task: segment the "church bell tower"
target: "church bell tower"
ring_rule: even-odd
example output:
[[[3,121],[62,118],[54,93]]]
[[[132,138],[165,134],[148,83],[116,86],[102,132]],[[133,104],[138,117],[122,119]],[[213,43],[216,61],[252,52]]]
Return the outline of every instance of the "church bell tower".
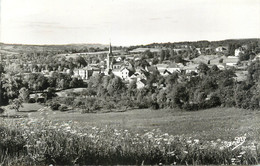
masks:
[[[109,51],[107,55],[107,70],[114,68],[112,66],[112,60],[113,56],[111,42],[109,46]]]

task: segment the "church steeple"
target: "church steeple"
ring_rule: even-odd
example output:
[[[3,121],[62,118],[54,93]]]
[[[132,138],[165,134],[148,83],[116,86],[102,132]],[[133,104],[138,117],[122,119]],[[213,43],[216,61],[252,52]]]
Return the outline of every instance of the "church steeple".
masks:
[[[109,50],[109,51],[107,55],[107,70],[112,69],[112,60],[113,56],[111,43],[110,41]]]
[[[112,54],[112,48],[111,43],[110,41],[109,50],[109,54]]]

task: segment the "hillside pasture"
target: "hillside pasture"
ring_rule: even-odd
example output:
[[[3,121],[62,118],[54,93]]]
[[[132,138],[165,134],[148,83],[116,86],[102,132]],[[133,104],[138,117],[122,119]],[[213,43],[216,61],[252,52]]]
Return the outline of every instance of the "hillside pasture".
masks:
[[[84,114],[74,111],[65,112],[53,111],[49,112],[47,118],[51,120],[59,122],[63,121],[64,122],[73,121],[84,126],[95,126],[102,127],[107,126],[120,129],[127,129],[136,132],[140,132],[157,129],[172,135],[183,135],[189,137],[198,138],[204,140],[210,140],[225,139],[231,140],[238,136],[242,136],[246,135],[251,138],[260,140],[260,125],[260,112],[233,108],[213,108],[194,112],[190,112],[171,110],[157,110],[143,109],[131,110],[124,112],[94,113],[88,114]],[[32,112],[31,116],[36,118],[42,115],[38,112]]]

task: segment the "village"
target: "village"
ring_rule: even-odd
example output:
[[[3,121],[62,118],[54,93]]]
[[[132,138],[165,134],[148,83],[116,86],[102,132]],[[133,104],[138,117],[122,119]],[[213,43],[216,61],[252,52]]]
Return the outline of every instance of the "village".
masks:
[[[196,48],[197,57],[192,59],[184,58],[182,61],[178,60],[169,60],[169,59],[161,61],[159,55],[162,50],[168,48],[142,48],[140,47],[127,52],[123,50],[112,50],[111,43],[109,46],[109,51],[92,52],[82,53],[61,54],[55,55],[60,58],[61,61],[65,59],[81,57],[88,63],[87,57],[92,56],[99,57],[98,63],[95,61],[84,66],[80,66],[73,69],[65,68],[61,71],[60,66],[57,68],[57,72],[71,74],[71,77],[79,78],[86,82],[92,77],[98,75],[106,75],[113,74],[123,80],[127,84],[133,81],[136,81],[138,90],[146,86],[147,76],[155,70],[159,72],[161,76],[165,77],[174,73],[175,72],[180,73],[184,73],[188,76],[192,76],[192,74],[199,74],[198,66],[202,63],[207,64],[208,67],[217,66],[221,70],[233,68],[236,74],[235,80],[239,82],[245,80],[247,76],[247,68],[251,63],[260,59],[260,53],[257,54],[251,53],[249,59],[241,61],[238,57],[244,54],[247,49],[246,45],[235,49],[233,56],[225,56],[229,48],[221,46],[214,48],[215,54],[209,55],[202,55],[200,48]],[[143,55],[148,52],[151,53],[156,53],[158,56],[158,62],[154,63],[152,58],[145,59],[148,65],[142,66],[135,66],[136,63],[140,62]],[[37,71],[29,61],[23,65],[27,72],[36,73]],[[50,77],[53,72],[45,69],[43,69],[38,73],[42,73],[46,77]],[[185,45],[181,48],[173,49],[176,55],[178,51],[187,51],[189,46]],[[42,64],[37,64],[39,68]],[[159,84],[154,86],[160,86]]]
[[[258,42],[250,42],[246,41],[239,45],[236,41],[232,41],[228,45],[226,41],[222,41],[218,44],[202,41],[190,43],[156,44],[152,44],[144,46],[124,47],[111,46],[113,44],[106,45],[102,48],[97,48],[81,49],[82,51],[75,51],[65,50],[59,52],[53,51],[46,52],[47,48],[37,50],[37,47],[33,47],[31,52],[18,53],[14,51],[16,48],[29,46],[13,46],[12,51],[8,50],[11,46],[4,46],[2,53],[1,63],[5,72],[3,73],[2,98],[6,104],[13,100],[20,99],[22,94],[24,101],[32,103],[39,102],[49,105],[56,105],[63,106],[70,109],[79,108],[84,111],[92,111],[111,108],[119,109],[126,104],[120,103],[118,107],[118,102],[128,101],[132,107],[141,108],[147,108],[151,107],[160,108],[172,108],[176,107],[184,109],[198,109],[208,107],[214,107],[218,105],[226,105],[231,106],[236,105],[240,105],[240,100],[234,90],[234,88],[251,82],[255,84],[257,79],[254,72],[258,70],[251,70],[253,66],[258,64],[260,57]],[[221,99],[222,91],[227,87],[232,90],[226,92],[225,98]],[[85,97],[96,103],[94,108]],[[210,106],[205,106],[205,102],[211,102]],[[105,104],[101,105],[99,100],[102,100]],[[80,98],[81,104],[76,101]],[[138,102],[141,98],[146,100]],[[73,101],[70,104],[66,101]]]

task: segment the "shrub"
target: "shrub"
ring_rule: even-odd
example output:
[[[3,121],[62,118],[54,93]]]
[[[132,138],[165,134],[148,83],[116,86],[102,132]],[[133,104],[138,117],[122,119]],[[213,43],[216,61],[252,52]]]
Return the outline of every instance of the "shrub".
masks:
[[[30,98],[28,101],[28,103],[35,103],[37,101],[33,98]]]
[[[151,108],[156,110],[160,108],[158,103],[156,102],[152,102],[151,104]]]
[[[58,103],[54,102],[50,104],[51,109],[54,110],[58,110],[61,105]]]
[[[206,104],[207,108],[211,108],[214,107],[222,105],[221,104],[220,98],[215,94],[213,94],[210,98],[210,99],[206,101]]]
[[[64,112],[62,111],[67,111],[68,109],[68,107],[64,105],[61,105],[58,107],[59,111]]]
[[[2,108],[0,108],[0,114],[2,114],[5,110]]]
[[[185,103],[182,105],[182,109],[189,111],[194,111],[199,109],[199,105],[195,103]]]

